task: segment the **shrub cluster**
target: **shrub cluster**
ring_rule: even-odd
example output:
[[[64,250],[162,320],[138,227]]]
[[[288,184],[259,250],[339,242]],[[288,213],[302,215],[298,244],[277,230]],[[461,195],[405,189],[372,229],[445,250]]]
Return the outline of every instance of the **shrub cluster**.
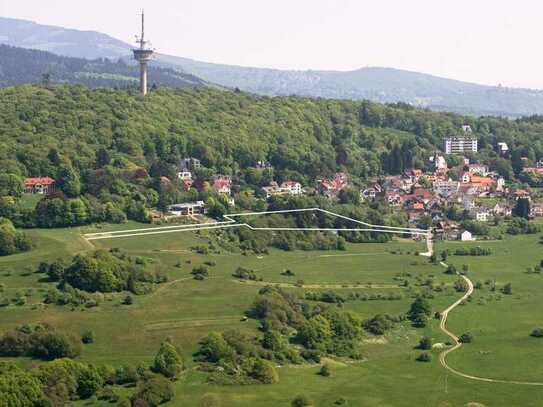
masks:
[[[0,217],[0,256],[4,256],[31,250],[33,243],[31,239],[26,234],[17,231],[10,220]]]
[[[457,256],[487,256],[492,254],[492,252],[490,248],[483,248],[479,246],[475,246],[477,247],[465,248],[459,248],[455,250],[454,254]]]
[[[3,356],[13,357],[26,356],[44,360],[52,360],[62,358],[74,358],[80,355],[81,351],[81,339],[73,335],[57,331],[50,326],[45,324],[39,324],[37,325],[24,325],[6,333],[0,337],[0,355]]]
[[[62,291],[70,292],[70,287],[89,292],[101,292],[105,293],[112,292],[129,291],[136,294],[143,294],[149,292],[155,283],[161,283],[167,280],[166,276],[159,271],[150,268],[145,259],[141,258],[133,258],[124,254],[115,248],[109,251],[99,250],[89,254],[81,254],[74,257],[70,265],[66,265],[59,260],[52,263],[41,263],[37,272],[46,273],[51,281],[59,282],[58,286]]]

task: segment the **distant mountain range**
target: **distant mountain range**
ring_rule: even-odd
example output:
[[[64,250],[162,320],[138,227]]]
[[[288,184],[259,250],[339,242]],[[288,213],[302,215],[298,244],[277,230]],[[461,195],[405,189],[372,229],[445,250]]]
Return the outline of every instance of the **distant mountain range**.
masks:
[[[364,68],[350,72],[328,71],[294,71],[243,67],[202,62],[180,57],[158,54],[156,65],[197,76],[208,82],[263,95],[295,95],[326,98],[363,99],[389,103],[403,102],[436,110],[457,112],[466,114],[516,116],[536,114],[543,114],[543,91],[525,89],[494,87],[447,79],[425,74],[388,68]],[[56,54],[73,57],[94,59],[98,58],[129,59],[131,46],[102,33],[91,31],[81,31],[37,24],[28,21],[5,18],[0,18],[0,42],[14,46],[49,51]]]
[[[105,86],[110,87],[115,87],[137,86],[139,75],[139,68],[133,64],[128,64],[121,59],[115,61],[102,58],[93,60],[72,57],[60,56],[49,52],[15,47],[0,44],[0,87],[12,86],[30,83],[42,83],[46,81],[50,83],[81,84],[91,87]],[[200,86],[204,86],[208,84],[196,76],[175,70],[157,67],[150,67],[151,84],[163,85],[175,88],[182,88]]]

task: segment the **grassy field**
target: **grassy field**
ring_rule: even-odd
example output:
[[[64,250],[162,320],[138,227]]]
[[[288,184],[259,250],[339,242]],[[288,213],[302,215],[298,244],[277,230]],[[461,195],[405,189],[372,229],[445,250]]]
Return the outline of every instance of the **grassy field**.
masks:
[[[403,323],[382,338],[367,337],[363,345],[364,361],[356,363],[333,361],[332,376],[327,379],[317,375],[318,366],[280,367],[280,384],[253,386],[212,386],[206,383],[204,374],[196,370],[192,357],[199,340],[210,331],[221,331],[234,328],[256,334],[256,321],[243,322],[242,317],[264,283],[279,284],[286,289],[300,292],[332,289],[338,293],[386,294],[391,292],[401,294],[401,300],[348,301],[343,307],[367,318],[379,313],[404,314],[420,284],[430,278],[434,285],[443,285],[444,289],[431,302],[434,311],[441,311],[461,296],[451,288],[457,277],[445,275],[441,266],[430,265],[426,259],[414,255],[415,251],[424,251],[424,244],[403,240],[382,244],[352,244],[343,252],[291,252],[271,251],[269,255],[259,256],[225,252],[203,255],[194,253],[190,247],[207,244],[213,239],[206,233],[178,233],[87,242],[79,236],[81,232],[113,230],[108,227],[95,228],[31,231],[39,246],[30,253],[0,258],[0,281],[4,286],[4,296],[27,295],[27,305],[0,308],[0,332],[24,323],[49,322],[59,329],[80,332],[90,329],[96,332],[96,343],[84,347],[83,360],[111,365],[149,363],[164,338],[171,337],[182,350],[190,368],[176,384],[176,397],[171,406],[199,406],[205,397],[215,397],[223,407],[238,406],[287,406],[298,393],[306,394],[319,406],[331,406],[342,396],[350,406],[463,406],[470,402],[478,402],[488,406],[541,406],[543,387],[534,387],[474,382],[453,375],[442,368],[438,361],[439,349],[430,363],[419,363],[414,360],[419,353],[414,347],[423,334],[432,336],[437,343],[448,340],[439,332],[437,319],[424,329],[416,329]],[[448,357],[451,366],[465,373],[499,379],[543,381],[543,341],[528,336],[532,329],[543,324],[540,301],[543,274],[526,274],[526,268],[536,266],[543,256],[538,236],[521,236],[493,242],[455,243],[436,243],[436,251],[479,244],[492,248],[493,255],[482,257],[449,257],[448,262],[459,267],[468,263],[470,279],[483,282],[483,290],[476,290],[471,302],[454,310],[449,317],[449,327],[457,334],[472,332],[476,340]],[[132,306],[121,305],[122,293],[108,295],[100,307],[89,309],[42,305],[43,292],[49,284],[40,280],[43,276],[33,273],[39,261],[70,257],[77,252],[116,247],[132,255],[151,258],[163,265],[170,279],[151,294],[136,297]],[[253,269],[263,282],[240,282],[231,275],[238,266]],[[210,270],[211,277],[204,281],[193,280],[190,271],[207,260],[217,263]],[[492,291],[484,283],[495,279],[498,288],[511,281],[513,288],[512,296]],[[408,279],[411,288],[399,287],[402,279]],[[281,275],[286,268],[294,272],[293,278]],[[80,405],[101,405],[95,399]],[[36,362],[18,358],[17,363],[28,364]],[[142,227],[132,223],[122,228]]]

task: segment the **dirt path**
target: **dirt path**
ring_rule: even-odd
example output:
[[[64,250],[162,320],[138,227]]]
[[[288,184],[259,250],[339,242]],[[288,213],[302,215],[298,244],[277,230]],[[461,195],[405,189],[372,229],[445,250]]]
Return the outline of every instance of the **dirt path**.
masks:
[[[403,288],[398,285],[390,284],[356,284],[348,283],[344,284],[332,283],[310,284],[305,284],[297,285],[296,283],[280,282],[259,281],[235,279],[231,281],[244,285],[257,286],[271,286],[283,288],[292,288],[315,289],[398,289]]]
[[[447,329],[446,325],[449,314],[452,311],[463,302],[467,300],[471,296],[474,291],[474,286],[472,281],[467,277],[457,272],[458,275],[465,280],[468,285],[468,290],[462,297],[446,309],[441,314],[440,327],[441,331],[451,338],[454,342],[454,346],[442,352],[439,356],[440,364],[447,370],[456,375],[467,379],[491,383],[510,384],[536,386],[543,386],[543,383],[522,381],[506,380],[487,378],[470,375],[460,372],[449,366],[446,359],[449,354],[461,348],[463,345],[455,334]],[[429,245],[428,248],[431,256],[432,250],[432,246]],[[449,266],[441,261],[441,265],[446,268]]]

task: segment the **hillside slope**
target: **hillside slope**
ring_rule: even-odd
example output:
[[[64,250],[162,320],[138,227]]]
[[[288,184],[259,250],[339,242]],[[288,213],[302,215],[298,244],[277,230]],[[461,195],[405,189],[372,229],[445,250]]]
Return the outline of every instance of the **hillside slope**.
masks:
[[[19,47],[37,49],[52,52],[61,55],[90,59],[103,58],[119,58],[127,55],[130,48],[123,42],[104,34],[93,31],[83,31],[39,24],[31,21],[0,17],[0,43]]]
[[[105,59],[90,60],[79,58],[58,56],[49,52],[0,45],[0,87],[11,86],[32,83],[41,83],[45,75],[49,75],[51,83],[81,84],[92,87],[103,86],[115,86],[122,87],[136,85],[139,77],[139,68],[132,64],[128,64],[121,60],[115,62]],[[177,88],[183,88],[193,86],[206,86],[205,82],[195,76],[174,70],[155,67],[150,67],[150,83]]]
[[[440,111],[451,111],[467,114],[517,116],[543,113],[543,91],[505,88],[480,85],[437,77],[431,75],[388,68],[364,68],[350,72],[328,71],[295,71],[244,67],[203,62],[180,57],[158,54],[156,64],[190,73],[210,82],[262,95],[297,95],[301,96],[360,100],[367,99],[380,102],[403,102]],[[21,47],[50,51],[60,55],[89,58],[130,58],[131,45],[95,31],[81,31],[37,24],[33,22],[0,17],[0,43]]]
[[[498,141],[508,143],[512,157],[528,157],[532,162],[543,158],[543,122],[540,117],[513,121],[489,117],[476,119],[449,113],[439,113],[403,105],[388,106],[376,103],[291,97],[258,97],[242,93],[203,88],[184,90],[159,89],[142,99],[136,89],[88,89],[76,86],[23,86],[0,90],[0,173],[3,165],[11,166],[15,160],[24,165],[17,172],[35,175],[54,173],[56,169],[48,167],[48,151],[55,147],[82,172],[93,167],[96,149],[107,148],[121,167],[133,164],[150,168],[155,164],[174,168],[182,157],[189,155],[200,158],[205,166],[223,173],[235,173],[254,166],[257,161],[269,160],[281,178],[293,178],[309,183],[321,176],[344,170],[361,179],[385,173],[398,173],[408,166],[425,167],[429,156],[443,145],[443,138],[457,133],[462,124],[470,124],[479,141],[481,157],[488,161],[497,160],[495,149]]]

